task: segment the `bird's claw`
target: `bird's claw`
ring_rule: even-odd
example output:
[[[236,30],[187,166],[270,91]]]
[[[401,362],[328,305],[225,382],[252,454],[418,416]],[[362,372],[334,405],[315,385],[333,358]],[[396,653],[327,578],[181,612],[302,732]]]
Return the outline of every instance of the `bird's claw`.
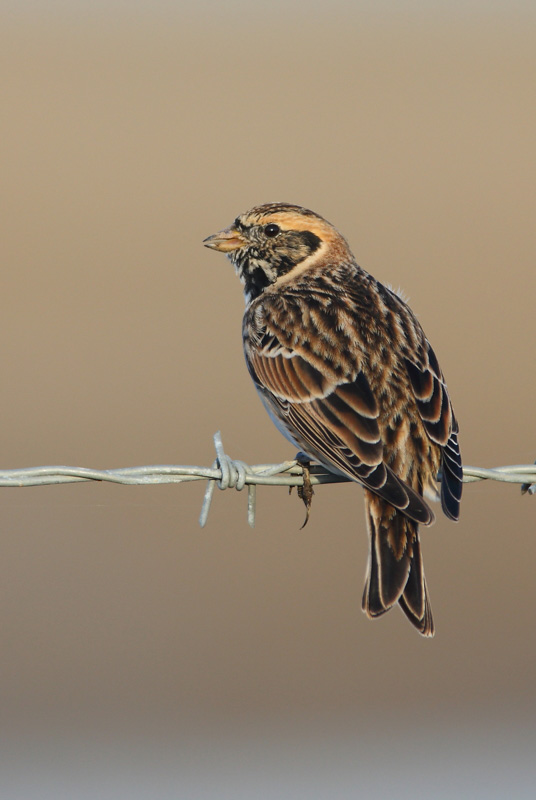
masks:
[[[300,451],[296,456],[297,463],[302,467],[303,473],[303,484],[297,487],[297,492],[298,496],[303,502],[306,508],[306,516],[303,524],[300,529],[301,530],[305,527],[309,520],[312,503],[314,492],[310,476],[310,465],[311,461],[307,455]]]

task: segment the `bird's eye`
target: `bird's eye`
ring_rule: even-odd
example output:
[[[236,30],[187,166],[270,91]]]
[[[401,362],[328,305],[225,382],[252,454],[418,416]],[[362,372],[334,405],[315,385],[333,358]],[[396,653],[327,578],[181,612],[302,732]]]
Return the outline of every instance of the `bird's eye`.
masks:
[[[277,224],[273,223],[269,223],[271,224],[266,225],[264,229],[264,231],[265,235],[271,238],[275,237],[276,236],[280,233],[280,228]]]

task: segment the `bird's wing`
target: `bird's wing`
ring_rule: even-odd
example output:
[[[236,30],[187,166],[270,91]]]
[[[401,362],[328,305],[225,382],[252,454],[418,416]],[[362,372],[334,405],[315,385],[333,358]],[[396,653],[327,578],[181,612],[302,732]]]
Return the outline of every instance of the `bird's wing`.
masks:
[[[246,326],[247,334],[244,341],[247,365],[259,391],[274,414],[289,431],[293,438],[310,456],[358,481],[411,518],[423,524],[430,524],[434,519],[432,511],[420,495],[396,476],[383,460],[383,445],[378,424],[379,407],[365,374],[357,364],[351,375],[345,373],[340,367],[317,354],[303,341],[289,347],[288,336],[280,331],[272,317],[268,322],[265,315],[263,322]]]
[[[458,425],[453,412],[445,382],[435,354],[429,343],[426,339],[418,355],[414,352],[406,360],[406,367],[418,410],[425,429],[430,439],[441,447],[442,457],[441,501],[443,510],[448,517],[454,520],[458,520],[462,488],[462,466],[458,440]]]

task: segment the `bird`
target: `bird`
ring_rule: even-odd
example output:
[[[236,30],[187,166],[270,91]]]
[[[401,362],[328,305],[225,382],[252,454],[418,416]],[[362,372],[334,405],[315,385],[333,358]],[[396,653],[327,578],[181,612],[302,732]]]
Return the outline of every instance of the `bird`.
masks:
[[[292,444],[332,473],[345,476],[363,486],[369,552],[362,606],[368,618],[378,618],[397,604],[422,636],[433,637],[435,630],[422,559],[419,525],[429,526],[435,515],[425,497],[439,501],[447,518],[458,521],[462,491],[462,464],[458,438],[459,428],[438,361],[421,325],[401,294],[380,282],[358,264],[346,239],[322,216],[296,204],[279,202],[261,204],[238,216],[230,226],[202,241],[205,246],[228,255],[242,284],[246,303],[242,326],[243,346],[248,371],[271,419]]]

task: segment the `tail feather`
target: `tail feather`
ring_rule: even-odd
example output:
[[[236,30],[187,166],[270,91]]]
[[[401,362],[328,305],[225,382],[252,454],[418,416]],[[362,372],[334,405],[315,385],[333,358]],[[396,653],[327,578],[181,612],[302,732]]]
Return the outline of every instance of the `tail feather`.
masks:
[[[434,636],[434,628],[432,615],[424,573],[417,524],[380,498],[365,489],[365,503],[370,542],[368,569],[363,598],[363,611],[371,618],[380,616],[398,603],[412,624],[425,636]]]

